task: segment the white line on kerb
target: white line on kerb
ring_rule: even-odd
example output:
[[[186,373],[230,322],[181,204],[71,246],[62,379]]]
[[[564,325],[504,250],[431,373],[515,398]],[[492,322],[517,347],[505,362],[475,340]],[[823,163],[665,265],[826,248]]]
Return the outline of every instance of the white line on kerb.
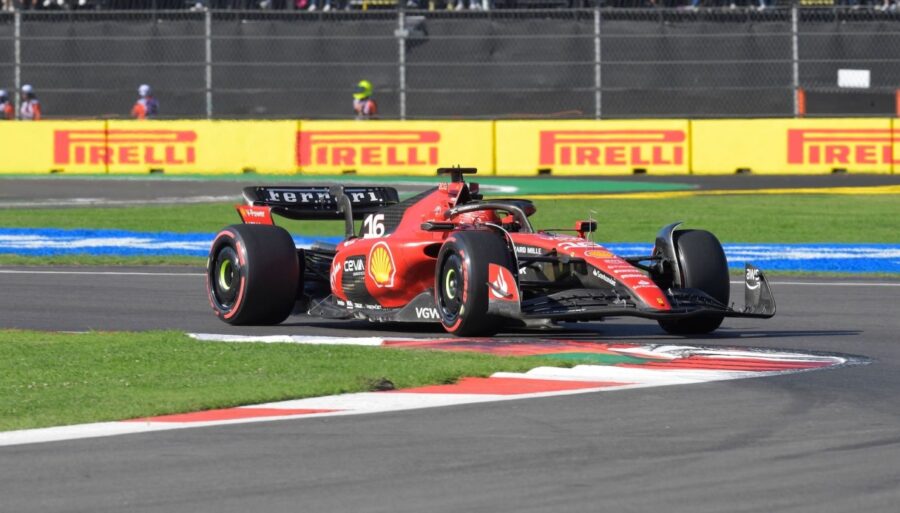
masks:
[[[181,277],[188,276],[206,276],[202,273],[180,273],[158,272],[141,272],[119,271],[61,271],[39,270],[6,270],[0,269],[0,274],[36,274],[59,275],[99,275],[122,276],[177,276]]]

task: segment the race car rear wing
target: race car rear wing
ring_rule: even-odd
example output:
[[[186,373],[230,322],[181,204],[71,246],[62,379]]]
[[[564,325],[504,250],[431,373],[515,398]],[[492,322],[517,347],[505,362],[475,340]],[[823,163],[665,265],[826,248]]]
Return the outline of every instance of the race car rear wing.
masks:
[[[367,215],[399,202],[399,197],[396,189],[390,187],[370,186],[306,186],[302,187],[292,186],[251,186],[243,189],[243,196],[247,205],[269,207],[271,212],[290,219],[305,220],[314,220],[318,219],[333,220],[345,219],[348,209],[352,214],[352,219],[362,219]],[[342,207],[348,201],[351,209]]]

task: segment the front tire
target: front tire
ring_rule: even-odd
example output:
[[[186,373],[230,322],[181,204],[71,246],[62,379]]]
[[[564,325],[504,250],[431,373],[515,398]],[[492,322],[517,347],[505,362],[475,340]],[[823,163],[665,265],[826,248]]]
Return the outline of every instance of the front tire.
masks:
[[[729,302],[730,285],[727,261],[720,242],[712,233],[702,230],[678,230],[673,235],[675,253],[681,272],[681,283],[674,283],[675,287],[699,289],[726,306]],[[658,321],[663,330],[671,334],[684,335],[704,334],[712,332],[720,326],[724,318],[724,314],[708,314],[700,316],[673,320],[662,320]]]
[[[435,278],[435,300],[442,324],[446,331],[458,336],[490,336],[499,331],[503,324],[503,318],[488,314],[489,295],[488,280],[489,264],[495,263],[513,271],[514,267],[511,253],[503,237],[491,231],[456,231],[442,246],[437,259]]]
[[[207,267],[207,288],[209,300],[215,314],[225,322],[234,325],[268,325],[281,323],[291,314],[296,298],[299,280],[299,264],[296,247],[290,234],[281,227],[266,225],[244,225],[231,225],[218,233],[211,247]]]

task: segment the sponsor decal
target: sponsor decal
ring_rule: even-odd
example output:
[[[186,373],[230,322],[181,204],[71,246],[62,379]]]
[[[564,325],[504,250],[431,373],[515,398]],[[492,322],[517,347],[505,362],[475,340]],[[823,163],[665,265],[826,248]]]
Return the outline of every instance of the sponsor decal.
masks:
[[[510,296],[508,288],[508,284],[504,278],[502,272],[499,272],[494,280],[490,282],[490,292],[493,297],[500,299],[504,299]]]
[[[196,162],[196,149],[197,133],[192,130],[161,130],[142,129],[138,130],[54,130],[54,164],[60,165],[79,164],[159,165],[177,165],[192,164]]]
[[[433,307],[416,307],[415,312],[417,319],[432,320],[437,320],[440,318],[437,309]]]
[[[337,262],[333,260],[331,267],[329,279],[330,283],[330,288],[333,293],[336,289],[336,284],[339,283],[338,275],[341,270],[341,265]]]
[[[243,221],[247,224],[273,224],[271,215],[271,211],[269,207],[265,207],[245,205],[240,205],[238,208],[239,213]]]
[[[358,273],[365,270],[365,266],[362,257],[354,257],[352,258],[348,258],[344,263],[344,272]]]
[[[558,244],[558,248],[562,250],[578,249],[585,248],[596,248],[600,246],[596,243],[575,238],[577,240],[574,242],[563,242]]]
[[[518,301],[519,297],[518,290],[512,274],[508,269],[499,265],[489,263],[488,276],[489,299],[495,300],[514,301]]]
[[[327,189],[321,188],[265,188],[265,201],[270,203],[297,204],[325,204],[335,202],[334,198]],[[355,204],[371,202],[376,203],[380,202],[384,199],[376,190],[366,189],[347,189],[343,190],[351,203]]]
[[[365,166],[398,168],[422,166],[437,166],[439,157],[440,131],[383,130],[358,131],[298,131],[298,150],[297,158],[299,166],[335,166],[350,167]]]
[[[393,287],[396,270],[392,255],[388,246],[385,242],[379,242],[372,246],[368,257],[369,265],[369,275],[378,287]]]
[[[539,256],[543,255],[544,250],[538,247],[517,245],[516,248],[516,253],[519,254],[528,255]]]
[[[585,252],[585,256],[596,258],[610,258],[614,256],[611,252],[603,250],[590,250]]]
[[[760,287],[760,273],[759,269],[753,268],[747,268],[745,280],[746,278],[747,289],[754,290]]]
[[[900,164],[900,160],[896,160],[893,152],[894,136],[891,129],[787,129],[787,164],[846,164],[855,165]]]
[[[616,280],[610,277],[596,269],[592,269],[592,275],[596,277],[613,286],[616,286]]]
[[[543,166],[579,166],[594,165],[638,167],[642,166],[683,165],[685,161],[686,145],[686,135],[684,130],[543,130],[539,136],[539,163]]]

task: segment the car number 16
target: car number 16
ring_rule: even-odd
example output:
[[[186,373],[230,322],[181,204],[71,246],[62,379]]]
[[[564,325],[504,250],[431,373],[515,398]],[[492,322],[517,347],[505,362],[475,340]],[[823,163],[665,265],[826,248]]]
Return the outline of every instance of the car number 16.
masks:
[[[368,238],[381,237],[385,235],[386,230],[384,224],[384,214],[370,214],[363,220],[363,237]]]

